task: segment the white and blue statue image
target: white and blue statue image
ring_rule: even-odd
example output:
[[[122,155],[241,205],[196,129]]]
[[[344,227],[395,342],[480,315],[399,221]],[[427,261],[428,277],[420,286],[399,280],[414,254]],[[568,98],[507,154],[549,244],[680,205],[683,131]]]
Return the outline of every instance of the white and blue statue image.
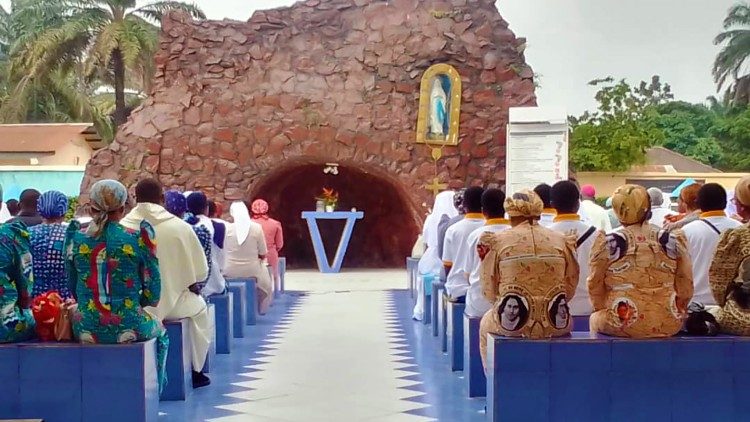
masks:
[[[434,140],[445,140],[449,132],[450,118],[450,96],[446,93],[451,93],[451,81],[447,74],[441,74],[436,76],[432,81],[430,95],[430,114],[428,130],[428,138]]]

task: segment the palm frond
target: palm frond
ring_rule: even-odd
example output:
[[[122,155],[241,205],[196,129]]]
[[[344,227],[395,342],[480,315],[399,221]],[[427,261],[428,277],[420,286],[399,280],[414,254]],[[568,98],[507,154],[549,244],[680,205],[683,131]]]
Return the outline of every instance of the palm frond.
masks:
[[[132,13],[153,21],[160,22],[164,15],[171,10],[182,10],[190,14],[193,18],[200,19],[205,19],[206,17],[203,11],[196,4],[177,1],[160,1],[140,7],[132,12]]]

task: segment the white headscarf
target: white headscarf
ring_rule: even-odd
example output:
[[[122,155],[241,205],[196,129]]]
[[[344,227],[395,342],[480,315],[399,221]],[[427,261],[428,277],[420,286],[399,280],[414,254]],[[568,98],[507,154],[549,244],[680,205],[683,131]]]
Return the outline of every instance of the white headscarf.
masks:
[[[249,234],[251,226],[253,223],[246,205],[242,202],[233,202],[230,208],[230,214],[234,220],[234,224],[238,239],[238,243],[241,245],[245,242]]]
[[[427,245],[427,250],[420,260],[419,267],[419,271],[424,274],[439,272],[443,262],[439,259],[438,245],[438,230],[440,221],[443,215],[447,215],[449,219],[458,215],[458,211],[453,204],[453,200],[455,193],[452,191],[444,191],[437,195],[433,209],[431,214],[426,218],[423,229],[423,236],[424,240]]]

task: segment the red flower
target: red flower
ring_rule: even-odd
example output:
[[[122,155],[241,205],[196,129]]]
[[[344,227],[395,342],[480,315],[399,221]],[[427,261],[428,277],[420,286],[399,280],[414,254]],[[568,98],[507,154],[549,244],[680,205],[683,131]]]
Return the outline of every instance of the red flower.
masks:
[[[130,278],[125,281],[126,285],[127,288],[132,289],[134,286],[134,281]]]

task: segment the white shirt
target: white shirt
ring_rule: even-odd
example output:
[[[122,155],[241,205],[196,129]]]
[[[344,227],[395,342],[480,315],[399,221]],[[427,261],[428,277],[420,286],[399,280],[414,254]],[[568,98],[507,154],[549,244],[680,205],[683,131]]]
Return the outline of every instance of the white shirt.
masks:
[[[598,229],[608,233],[612,231],[610,220],[605,209],[590,200],[583,200],[581,203],[581,214],[594,226]]]
[[[604,234],[598,230],[588,237],[577,249],[577,260],[580,270],[578,283],[574,297],[568,301],[571,314],[575,316],[581,316],[590,315],[593,309],[588,292],[588,279],[590,268],[590,255],[592,246],[598,237]],[[593,226],[582,221],[579,216],[574,214],[570,216],[566,215],[562,215],[556,218],[555,222],[549,229],[564,234],[574,234],[578,240],[586,234],[589,229]]]
[[[711,212],[701,214],[701,218],[682,227],[688,242],[688,251],[692,262],[694,291],[693,301],[708,305],[717,305],[709,287],[709,271],[720,236],[706,222],[710,223],[722,233],[727,230],[741,226],[740,222],[727,217],[723,211]]]
[[[652,217],[649,221],[650,224],[656,226],[660,228],[664,227],[665,218],[675,214],[667,208],[661,207],[652,207]]]
[[[554,211],[550,212],[546,208],[542,213],[540,217],[539,223],[541,227],[549,228],[554,222],[555,216],[556,218],[556,214]]]
[[[469,254],[468,248],[467,239],[472,232],[485,224],[485,218],[480,214],[468,213],[463,219],[452,226],[447,230],[444,243],[443,260],[445,264],[453,264],[447,277],[446,286],[446,290],[449,296],[454,299],[464,296],[468,290],[469,286],[469,273],[464,270],[466,260]]]
[[[485,313],[491,309],[492,305],[483,295],[482,291],[481,274],[481,261],[477,252],[477,245],[483,233],[498,233],[510,229],[511,227],[508,221],[503,219],[492,220],[488,220],[485,226],[480,227],[470,234],[467,240],[469,254],[467,259],[464,263],[464,270],[469,273],[469,288],[466,294],[466,302],[465,313],[471,317],[482,317]]]

